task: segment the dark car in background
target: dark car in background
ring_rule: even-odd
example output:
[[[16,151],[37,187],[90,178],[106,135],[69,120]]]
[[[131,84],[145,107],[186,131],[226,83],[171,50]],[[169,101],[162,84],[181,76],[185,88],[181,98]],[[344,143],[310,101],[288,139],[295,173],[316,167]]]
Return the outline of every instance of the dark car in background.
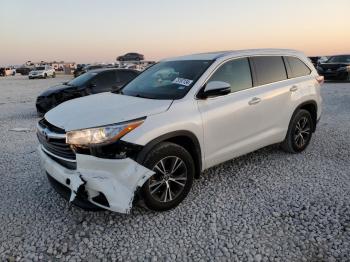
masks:
[[[323,76],[327,80],[341,80],[343,81],[350,80],[350,55],[335,55],[337,56],[332,56],[325,62],[319,63],[316,68],[319,74]]]
[[[77,77],[87,72],[92,70],[99,69],[107,67],[107,65],[97,64],[99,65],[83,65],[77,66],[77,69],[73,71],[74,77]]]
[[[322,57],[318,56],[314,56],[312,57],[308,57],[314,66],[316,67],[320,58]]]
[[[68,82],[51,87],[38,96],[36,102],[37,114],[42,115],[51,109],[63,102],[76,98],[99,93],[113,91],[117,91],[127,83],[136,77],[139,73],[138,71],[126,69],[96,69],[81,75]]]
[[[16,73],[18,73],[22,75],[29,75],[29,72],[33,70],[32,68],[26,67],[20,67],[16,69]]]
[[[74,75],[74,77],[76,77],[84,73],[83,71],[84,67],[88,66],[85,64],[77,64],[77,66],[73,73]]]
[[[0,76],[6,76],[6,72],[5,68],[1,67],[0,68]]]
[[[117,61],[139,61],[144,60],[144,55],[137,53],[128,53],[122,56],[118,56],[117,58]]]

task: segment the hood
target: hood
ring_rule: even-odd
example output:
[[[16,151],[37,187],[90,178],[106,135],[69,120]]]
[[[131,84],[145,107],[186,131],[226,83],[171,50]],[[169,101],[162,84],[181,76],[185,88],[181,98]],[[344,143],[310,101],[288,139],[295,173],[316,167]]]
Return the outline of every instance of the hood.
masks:
[[[102,126],[127,121],[164,112],[170,107],[172,100],[158,100],[141,98],[129,96],[110,93],[102,93],[71,100],[65,102],[54,108],[45,114],[45,119],[53,125],[59,127],[67,131]]]
[[[57,85],[49,88],[43,92],[38,96],[42,97],[46,97],[56,93],[62,92],[62,91],[75,88],[75,87],[62,84],[58,85]]]

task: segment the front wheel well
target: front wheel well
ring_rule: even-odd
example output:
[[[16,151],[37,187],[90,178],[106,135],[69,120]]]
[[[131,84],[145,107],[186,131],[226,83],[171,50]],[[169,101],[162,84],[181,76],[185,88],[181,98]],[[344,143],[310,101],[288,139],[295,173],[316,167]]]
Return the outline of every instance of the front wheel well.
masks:
[[[170,138],[164,141],[169,142],[171,142],[180,146],[184,148],[189,152],[192,157],[195,164],[195,177],[198,178],[199,178],[201,171],[201,161],[200,157],[198,153],[198,149],[197,149],[195,144],[192,140],[192,139],[186,136],[178,136]]]
[[[178,145],[184,148],[189,152],[192,157],[195,164],[195,178],[199,178],[202,168],[202,163],[201,150],[200,145],[198,140],[194,134],[188,131],[177,131],[164,135],[155,139],[150,142],[142,149],[137,158],[138,163],[142,163],[148,153],[157,145],[162,142],[170,142]]]

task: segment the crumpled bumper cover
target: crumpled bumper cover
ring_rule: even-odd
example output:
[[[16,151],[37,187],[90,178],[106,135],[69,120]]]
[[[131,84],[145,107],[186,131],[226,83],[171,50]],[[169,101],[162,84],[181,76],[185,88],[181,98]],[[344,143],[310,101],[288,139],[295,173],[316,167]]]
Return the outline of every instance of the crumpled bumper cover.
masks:
[[[88,200],[95,205],[109,210],[121,213],[130,213],[136,189],[141,186],[155,173],[129,158],[121,159],[103,159],[88,155],[76,154],[77,170],[71,170],[62,166],[49,157],[39,146],[38,150],[41,158],[41,162],[43,167],[47,173],[60,183],[71,189],[71,194],[70,201],[74,200],[78,191],[79,187],[83,186],[88,196]],[[105,195],[109,206],[102,205],[92,200],[101,193]]]

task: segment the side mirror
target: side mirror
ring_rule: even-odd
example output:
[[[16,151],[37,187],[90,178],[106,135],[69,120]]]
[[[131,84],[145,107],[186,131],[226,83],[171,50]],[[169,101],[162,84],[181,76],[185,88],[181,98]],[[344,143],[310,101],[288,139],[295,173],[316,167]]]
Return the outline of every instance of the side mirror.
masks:
[[[231,91],[231,87],[229,83],[221,81],[212,81],[208,83],[207,83],[204,89],[201,93],[200,98],[204,98],[203,99],[210,97],[213,97],[226,95],[230,93]]]

